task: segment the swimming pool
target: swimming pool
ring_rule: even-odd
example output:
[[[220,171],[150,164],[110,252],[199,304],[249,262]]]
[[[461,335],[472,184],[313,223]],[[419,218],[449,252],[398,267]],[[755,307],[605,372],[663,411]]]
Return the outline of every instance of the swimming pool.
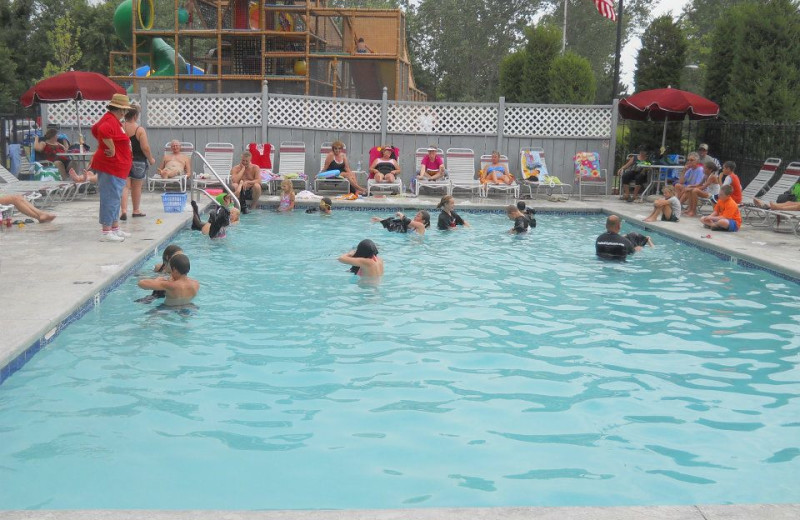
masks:
[[[519,505],[612,505],[798,501],[798,352],[800,348],[797,285],[656,236],[657,247],[622,265],[595,261],[592,241],[602,228],[604,216],[541,216],[535,233],[520,240],[498,232],[511,224],[498,214],[465,215],[475,227],[451,233],[430,232],[424,239],[387,233],[368,222],[368,213],[339,212],[332,216],[259,212],[219,243],[188,233],[177,240],[192,257],[192,274],[203,282],[197,310],[187,315],[130,303],[142,293],[131,279],[0,386],[0,508],[150,508],[157,509],[364,508]],[[357,285],[335,257],[366,236],[375,239],[387,264],[387,273],[380,288]]]

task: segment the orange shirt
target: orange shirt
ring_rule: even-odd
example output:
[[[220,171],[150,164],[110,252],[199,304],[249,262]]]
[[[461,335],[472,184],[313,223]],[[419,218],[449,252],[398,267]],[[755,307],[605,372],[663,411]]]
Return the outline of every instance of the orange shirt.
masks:
[[[713,211],[720,217],[736,221],[737,227],[741,228],[741,216],[737,203],[731,198],[724,201],[720,199],[716,204]]]

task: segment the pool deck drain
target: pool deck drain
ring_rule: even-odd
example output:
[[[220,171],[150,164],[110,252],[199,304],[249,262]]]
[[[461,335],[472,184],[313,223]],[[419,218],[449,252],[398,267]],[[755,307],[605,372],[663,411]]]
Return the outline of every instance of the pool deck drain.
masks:
[[[46,343],[57,333],[62,322],[153,253],[158,246],[187,225],[191,215],[188,203],[183,213],[169,214],[163,212],[160,193],[144,193],[142,209],[148,216],[122,222],[122,228],[133,235],[123,243],[100,243],[96,195],[87,199],[58,205],[54,211],[59,217],[50,224],[30,224],[0,229],[0,310],[0,368],[8,374],[9,364],[36,342]],[[668,519],[800,519],[800,505],[758,505],[727,506],[678,506],[614,508],[498,508],[476,509],[424,509],[368,511],[240,512],[104,511],[0,511],[0,519],[43,519],[64,520],[101,518],[110,520],[147,519],[229,519],[233,520],[312,519],[400,519],[502,518],[515,519],[612,519],[624,520],[636,518]],[[684,218],[679,222],[646,224],[649,228],[726,255],[746,260],[800,281],[800,238],[746,225],[740,233],[710,232],[702,228],[696,218]],[[595,212],[616,213],[635,225],[642,225],[641,218],[651,210],[651,204],[625,204],[614,197],[554,202],[538,199],[527,203],[541,212]],[[376,215],[385,214],[385,207],[433,208],[440,197],[388,197],[354,201],[334,201],[334,207],[374,208]],[[513,201],[502,199],[466,199],[457,196],[458,209],[500,209]],[[669,247],[670,238],[655,236],[657,247]],[[277,203],[277,197],[262,197],[262,204]],[[597,235],[603,232],[603,218],[598,214]]]

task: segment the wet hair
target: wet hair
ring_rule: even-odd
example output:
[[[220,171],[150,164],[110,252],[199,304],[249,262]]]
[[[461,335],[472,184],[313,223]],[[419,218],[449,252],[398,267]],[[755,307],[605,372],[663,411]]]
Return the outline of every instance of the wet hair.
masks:
[[[328,197],[323,197],[321,200],[321,202],[325,204],[327,207],[327,209],[332,209],[332,200]]]
[[[516,207],[519,211],[524,212],[526,209],[526,203],[523,201],[519,201],[516,203]]]
[[[437,204],[436,208],[439,209],[443,208],[445,204],[454,199],[451,195],[446,195],[441,198],[439,203]]]
[[[430,215],[428,211],[424,210],[420,210],[417,214],[421,215],[425,228],[429,228],[430,226]]]
[[[58,130],[55,128],[50,128],[45,132],[44,137],[44,139],[47,140],[52,138],[53,137],[58,135]]]
[[[365,41],[363,37],[361,37],[358,39],[358,43],[365,43]]]
[[[357,246],[354,254],[353,255],[354,258],[371,258],[378,255],[378,250],[376,244],[372,240],[368,239],[363,239]],[[360,268],[357,266],[351,266],[350,272],[356,274]]]
[[[720,188],[720,192],[725,194],[725,195],[729,197],[731,196],[733,191],[733,187],[730,185],[724,185]]]
[[[182,253],[182,248],[176,244],[169,244],[164,250],[162,254],[162,263],[160,268],[157,272],[163,272],[170,263],[171,258],[178,253]]]
[[[731,171],[735,171],[736,167],[736,163],[733,161],[725,161],[723,164],[723,168],[726,168],[730,170]]]
[[[176,271],[181,275],[185,275],[189,273],[190,269],[190,262],[188,256],[182,253],[176,253],[170,260],[170,266],[171,270]]]
[[[130,109],[127,110],[124,117],[126,121],[134,121],[137,117],[139,113],[139,108],[136,106],[132,105]]]

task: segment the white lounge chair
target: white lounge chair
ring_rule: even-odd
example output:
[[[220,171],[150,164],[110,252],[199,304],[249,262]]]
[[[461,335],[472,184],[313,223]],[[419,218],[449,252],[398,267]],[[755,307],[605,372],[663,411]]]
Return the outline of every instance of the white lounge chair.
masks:
[[[192,186],[204,189],[210,186],[219,186],[220,182],[214,174],[215,173],[227,185],[230,181],[230,172],[233,166],[234,154],[234,146],[232,143],[212,142],[205,145],[204,150],[203,174],[193,175]]]
[[[447,194],[450,189],[449,176],[446,169],[445,171],[445,175],[442,179],[434,180],[435,181],[414,179],[414,190],[415,196],[419,196],[420,190],[423,188],[434,190],[443,190]],[[417,172],[417,176],[421,170],[421,162],[426,155],[427,157],[428,148],[418,148],[415,153],[415,163],[419,169]],[[437,154],[444,158],[444,153],[442,149],[437,149]]]
[[[402,180],[399,174],[397,175],[394,182],[378,182],[373,179],[373,176],[370,172],[367,182],[367,196],[369,196],[372,191],[385,191],[383,190],[393,191],[397,190],[397,194],[401,194],[403,190]],[[371,165],[374,157],[379,157],[378,147],[373,147],[368,154],[368,164]],[[399,161],[399,149],[394,146],[394,158]]]
[[[767,158],[758,173],[742,191],[742,209],[753,206],[752,201],[755,198],[762,192],[777,171],[782,161],[780,158]],[[708,198],[698,200],[698,212],[701,208],[713,206]]]
[[[600,188],[601,194],[608,195],[607,170],[600,168],[599,157],[599,153],[595,152],[578,152],[573,158],[575,169],[575,182],[578,186],[579,198],[581,201],[584,194],[584,187]]]
[[[35,204],[40,207],[50,206],[55,203],[63,200],[65,195],[69,195],[66,191],[75,185],[70,181],[21,181],[8,171],[4,166],[0,165],[0,193],[22,195]]]
[[[305,142],[293,142],[281,142],[279,148],[279,160],[277,176],[272,182],[279,190],[279,184],[288,177],[291,181],[294,189],[298,189],[298,186],[303,190],[307,189],[307,177],[305,171],[306,147]]]
[[[478,178],[476,178],[475,155],[473,149],[463,148],[449,148],[446,152],[446,165],[448,172],[450,184],[450,189],[449,194],[452,194],[455,189],[466,189],[471,192],[476,190],[479,196],[483,193],[483,186]]]
[[[350,193],[350,183],[346,178],[339,176],[336,177],[327,177],[325,178],[315,177],[314,188],[314,192],[319,192],[321,188],[329,189],[332,191],[338,189],[336,188],[344,187],[344,193]],[[324,171],[326,166],[325,161],[326,157],[332,150],[332,142],[325,142],[321,144],[320,153],[320,172]],[[343,151],[346,152],[346,144]]]
[[[186,191],[189,178],[192,175],[180,174],[167,179],[162,178],[157,172],[158,168],[148,168],[147,185],[148,191],[153,191],[156,186],[161,186],[166,190],[166,186],[177,185],[180,191]],[[190,157],[190,171],[191,173],[191,157],[194,151],[194,144],[186,142],[181,142],[181,153]],[[171,153],[170,141],[164,145],[164,153]]]
[[[515,198],[519,198],[520,187],[515,178],[512,184],[491,184],[487,183],[483,185],[483,192],[484,196],[488,197],[490,191],[496,191],[505,193],[507,197],[509,193],[513,193]],[[491,164],[492,154],[481,155],[480,162],[480,170],[485,171]],[[500,155],[500,164],[505,166],[506,170],[511,174],[509,167],[509,158],[505,155]]]
[[[544,150],[541,148],[524,148],[520,150],[520,166],[522,173],[521,182],[521,186],[528,189],[530,198],[534,198],[542,184],[542,180],[548,173],[544,155]]]
[[[799,216],[789,212],[774,211],[756,206],[741,206],[743,219],[752,219],[747,221],[755,226],[769,226],[778,231],[783,230],[780,227],[782,223],[792,223]],[[760,199],[763,203],[777,202],[777,197],[791,189],[794,184],[800,179],[800,162],[797,161],[789,163],[781,176]]]

